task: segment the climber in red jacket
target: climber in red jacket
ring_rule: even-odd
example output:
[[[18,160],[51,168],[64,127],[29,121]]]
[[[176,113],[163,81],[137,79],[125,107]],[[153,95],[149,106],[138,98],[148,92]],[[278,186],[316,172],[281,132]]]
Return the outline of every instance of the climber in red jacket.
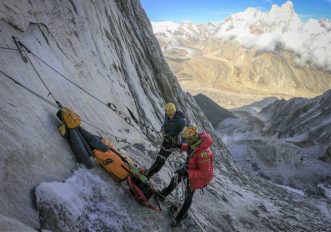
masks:
[[[177,145],[181,150],[187,152],[187,158],[186,163],[182,164],[180,168],[176,170],[177,175],[172,178],[168,186],[161,191],[159,195],[162,200],[169,195],[174,189],[181,180],[188,178],[186,189],[186,195],[184,203],[181,209],[175,219],[171,222],[171,226],[175,227],[179,225],[179,224],[186,215],[188,210],[191,205],[193,196],[196,189],[200,189],[204,187],[212,180],[213,176],[213,166],[214,157],[213,153],[210,148],[213,142],[212,138],[207,132],[198,133],[197,127],[194,125],[189,125],[184,128],[183,133],[183,138],[188,142]]]

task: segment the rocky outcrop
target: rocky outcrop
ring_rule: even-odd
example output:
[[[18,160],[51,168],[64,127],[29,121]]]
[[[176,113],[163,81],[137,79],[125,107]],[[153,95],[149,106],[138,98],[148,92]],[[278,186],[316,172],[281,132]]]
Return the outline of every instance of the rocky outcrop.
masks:
[[[328,178],[330,178],[331,168],[330,163],[321,161],[329,161],[328,155],[330,140],[330,126],[331,120],[329,100],[330,102],[330,90],[322,95],[312,99],[294,98],[288,101],[284,100],[266,99],[261,102],[232,111],[238,117],[235,119],[228,119],[220,123],[217,129],[224,142],[228,145],[230,151],[236,161],[243,169],[261,176],[278,184],[291,186],[311,193],[320,191],[318,185],[326,183]],[[268,106],[263,105],[268,102]]]
[[[217,137],[210,123],[191,95],[184,93],[166,63],[148,20],[139,2],[135,0],[105,0],[71,1],[56,0],[52,1],[1,2],[0,41],[2,47],[16,48],[11,36],[15,36],[36,55],[27,54],[48,89],[43,84],[30,63],[25,63],[17,50],[0,50],[0,70],[54,103],[49,91],[64,105],[71,107],[87,122],[110,133],[115,146],[142,166],[150,166],[157,154],[160,144],[160,137],[157,132],[163,120],[163,104],[168,101],[174,101],[200,129],[208,131],[214,138],[213,151],[215,155],[215,177],[202,196],[196,195],[190,214],[180,229],[192,231],[242,231],[253,230],[260,231],[293,230],[312,231],[325,230],[331,223],[320,215],[321,211],[301,197],[288,192],[260,179],[243,172],[234,164],[226,147]],[[66,141],[58,133],[55,115],[57,110],[0,74],[1,89],[0,116],[1,124],[0,157],[0,212],[8,217],[15,218],[32,227],[52,230],[121,231],[146,230],[170,231],[165,211],[157,214],[143,207],[130,197],[127,186],[115,182],[99,167],[89,170],[79,166]],[[168,172],[173,171],[168,163],[156,177],[161,187],[169,180]],[[101,130],[83,122],[82,127],[96,134],[105,135]],[[81,88],[76,87],[42,62],[37,56]],[[116,112],[102,103],[116,104]],[[92,94],[103,103],[88,95],[82,89]],[[130,117],[132,126],[125,121],[124,117]]]
[[[279,138],[285,139],[289,141],[292,141],[296,144],[302,147],[309,147],[318,144],[324,146],[323,153],[327,153],[327,148],[330,143],[331,145],[331,107],[330,103],[331,99],[331,91],[327,91],[322,95],[312,99],[294,98],[289,101],[282,100],[278,100],[264,109],[261,113],[268,118],[268,124],[266,125],[265,132],[268,135],[275,135]]]
[[[214,128],[222,121],[227,118],[234,118],[236,117],[232,112],[221,107],[211,99],[206,96],[202,94],[199,94],[194,96],[194,98],[197,103],[212,124]]]

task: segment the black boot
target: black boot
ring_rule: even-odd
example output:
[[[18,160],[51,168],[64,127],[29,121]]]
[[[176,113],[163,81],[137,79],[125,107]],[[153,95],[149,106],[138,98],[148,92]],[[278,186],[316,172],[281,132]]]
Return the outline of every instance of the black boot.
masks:
[[[167,155],[165,158],[163,155],[159,155],[156,159],[155,161],[147,172],[146,175],[147,178],[149,179],[156,173],[161,169],[165,162],[167,158]],[[168,156],[170,154],[169,152]]]
[[[171,227],[176,227],[181,223],[179,222],[178,221],[174,219],[171,223],[170,222]]]
[[[145,176],[149,179],[156,173],[159,171],[157,169],[159,168],[155,165],[154,165],[147,171],[146,172]]]

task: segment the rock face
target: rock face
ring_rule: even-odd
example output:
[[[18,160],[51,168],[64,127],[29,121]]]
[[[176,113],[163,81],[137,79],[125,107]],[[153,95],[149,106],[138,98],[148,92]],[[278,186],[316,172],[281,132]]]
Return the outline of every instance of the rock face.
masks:
[[[11,36],[16,37],[34,53],[26,55],[31,62],[25,63],[17,50],[1,49],[0,56],[0,97],[1,132],[0,143],[0,213],[7,217],[14,218],[32,227],[59,231],[169,231],[169,220],[166,212],[156,213],[138,204],[130,195],[126,185],[117,183],[99,167],[89,170],[79,166],[66,141],[58,134],[55,114],[57,110],[8,79],[3,72],[54,103],[49,91],[64,105],[73,109],[89,124],[83,123],[83,127],[96,134],[105,135],[102,131],[108,131],[116,147],[136,161],[138,165],[147,167],[151,165],[157,154],[160,144],[159,129],[163,119],[163,104],[171,100],[202,130],[208,131],[214,139],[213,151],[215,155],[215,177],[202,196],[196,194],[190,213],[180,229],[190,231],[248,231],[324,231],[331,227],[330,221],[321,216],[321,210],[300,196],[279,188],[266,181],[243,172],[234,164],[226,147],[217,137],[209,121],[191,96],[183,92],[165,61],[148,19],[139,2],[135,0],[117,1],[100,0],[74,1],[55,0],[51,1],[0,1],[0,43],[2,47],[16,48]],[[168,172],[173,171],[170,161],[155,178],[162,188],[169,180]],[[105,105],[110,102],[116,106],[116,112]],[[132,126],[125,121],[125,117],[130,117]],[[40,77],[47,86],[42,84]],[[44,63],[54,68],[58,73]]]
[[[330,43],[331,33],[328,27],[330,20],[310,20],[306,23],[302,23],[294,10],[292,3],[289,1],[280,7],[275,4],[269,12],[262,12],[253,8],[249,8],[243,12],[235,14],[219,24],[205,24],[181,23],[177,24],[161,23],[153,23],[153,29],[160,43],[167,62],[185,90],[194,94],[203,92],[223,107],[230,108],[235,108],[255,102],[268,96],[279,96],[287,99],[294,96],[312,97],[321,94],[331,88],[331,64],[327,57],[331,50]]]
[[[328,161],[330,156],[331,136],[331,108],[330,104],[331,96],[331,91],[329,90],[321,96],[309,100],[301,98],[295,98],[288,101],[280,100],[276,101],[272,104],[264,109],[261,113],[268,119],[268,123],[265,129],[265,133],[269,136],[274,136],[293,143],[308,150],[312,150],[309,153],[315,157],[317,156],[322,160]]]
[[[207,117],[208,119],[212,124],[214,128],[222,121],[226,119],[227,118],[234,118],[236,117],[232,112],[221,107],[211,99],[206,96],[202,94],[199,94],[193,97],[199,106],[203,111]]]
[[[312,99],[294,98],[288,101],[284,100],[275,100],[267,106],[256,104],[232,111],[238,117],[235,119],[228,119],[220,123],[218,127],[224,142],[228,145],[231,152],[238,164],[248,171],[254,172],[278,184],[283,184],[309,191],[318,189],[318,184],[328,183],[330,178],[331,168],[330,163],[321,161],[328,161],[329,148],[331,141],[331,118],[330,103],[331,97],[329,90],[322,95]]]
[[[261,114],[267,117],[268,123],[265,129],[265,133],[269,135],[275,135],[279,138],[292,140],[298,145],[302,147],[308,147],[317,144],[323,145],[325,153],[327,152],[327,148],[331,141],[331,107],[330,103],[331,99],[331,89],[322,95],[312,99],[294,98],[289,101],[282,100],[278,100],[261,111]]]

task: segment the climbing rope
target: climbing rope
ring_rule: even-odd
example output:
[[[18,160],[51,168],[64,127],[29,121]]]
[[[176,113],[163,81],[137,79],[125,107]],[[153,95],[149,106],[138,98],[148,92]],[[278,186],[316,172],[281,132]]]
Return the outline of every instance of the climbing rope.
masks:
[[[32,52],[30,53],[37,59],[43,63],[48,67],[65,79],[65,80],[69,82],[91,97],[93,98],[102,104],[106,106],[112,110],[125,121],[131,126],[135,127],[131,120],[129,116],[122,111],[118,110],[115,104],[110,102],[108,103],[106,103],[101,100],[94,95],[87,91],[77,84],[72,81],[61,73],[56,69],[50,65],[34,53]],[[145,123],[141,123],[141,121],[134,120],[136,123],[141,125],[141,126],[154,132],[156,132],[156,130],[152,128],[147,126]]]
[[[19,51],[25,63],[29,61],[32,66],[34,70],[37,74],[39,78],[48,91],[49,95],[51,95],[55,102],[56,101],[57,101],[54,95],[47,86],[35,67],[26,53],[26,52],[32,54],[35,59],[37,59],[43,63],[54,71],[66,80],[78,88],[82,91],[96,100],[109,108],[113,111],[127,123],[131,126],[137,130],[139,129],[134,125],[128,115],[126,115],[123,111],[119,111],[114,103],[106,103],[102,101],[98,98],[92,94],[85,90],[80,86],[73,82],[68,78],[61,73],[38,56],[35,54],[29,49],[21,42],[15,37],[13,35],[13,39],[15,43],[18,48],[13,48],[0,46],[1,49]],[[141,121],[135,120],[134,121],[141,126],[154,132],[158,132],[156,130],[152,128],[147,126],[145,123],[141,123]],[[147,140],[153,144],[154,144],[154,141],[150,140],[147,136],[145,136]],[[104,131],[101,128],[100,131]],[[88,123],[86,123],[90,125],[92,124]],[[130,114],[132,114],[131,111]]]
[[[14,82],[14,83],[23,88],[41,100],[53,107],[57,109],[62,111],[63,109],[63,108],[59,106],[59,102],[57,101],[54,103],[47,99],[31,89],[26,86],[1,70],[0,69],[0,73],[1,73],[6,77]],[[105,134],[111,136],[115,138],[117,142],[122,142],[127,140],[119,137],[112,134],[107,131],[96,126],[86,120],[82,119],[81,120],[81,121],[94,128],[99,130]]]
[[[31,61],[29,57],[30,56],[26,56],[29,62],[39,78],[47,90],[48,92],[48,97],[49,95],[55,100],[53,101],[57,102],[57,100],[54,95],[48,87],[45,82],[41,76],[38,72],[37,70]]]
[[[7,47],[0,46],[0,49],[9,50],[17,51],[20,49]]]
[[[1,73],[6,77],[11,80],[16,84],[25,89],[29,92],[31,93],[43,101],[52,106],[58,109],[61,109],[57,106],[58,105],[54,103],[45,98],[29,88],[24,85],[13,78],[7,74],[0,70],[0,74]]]

